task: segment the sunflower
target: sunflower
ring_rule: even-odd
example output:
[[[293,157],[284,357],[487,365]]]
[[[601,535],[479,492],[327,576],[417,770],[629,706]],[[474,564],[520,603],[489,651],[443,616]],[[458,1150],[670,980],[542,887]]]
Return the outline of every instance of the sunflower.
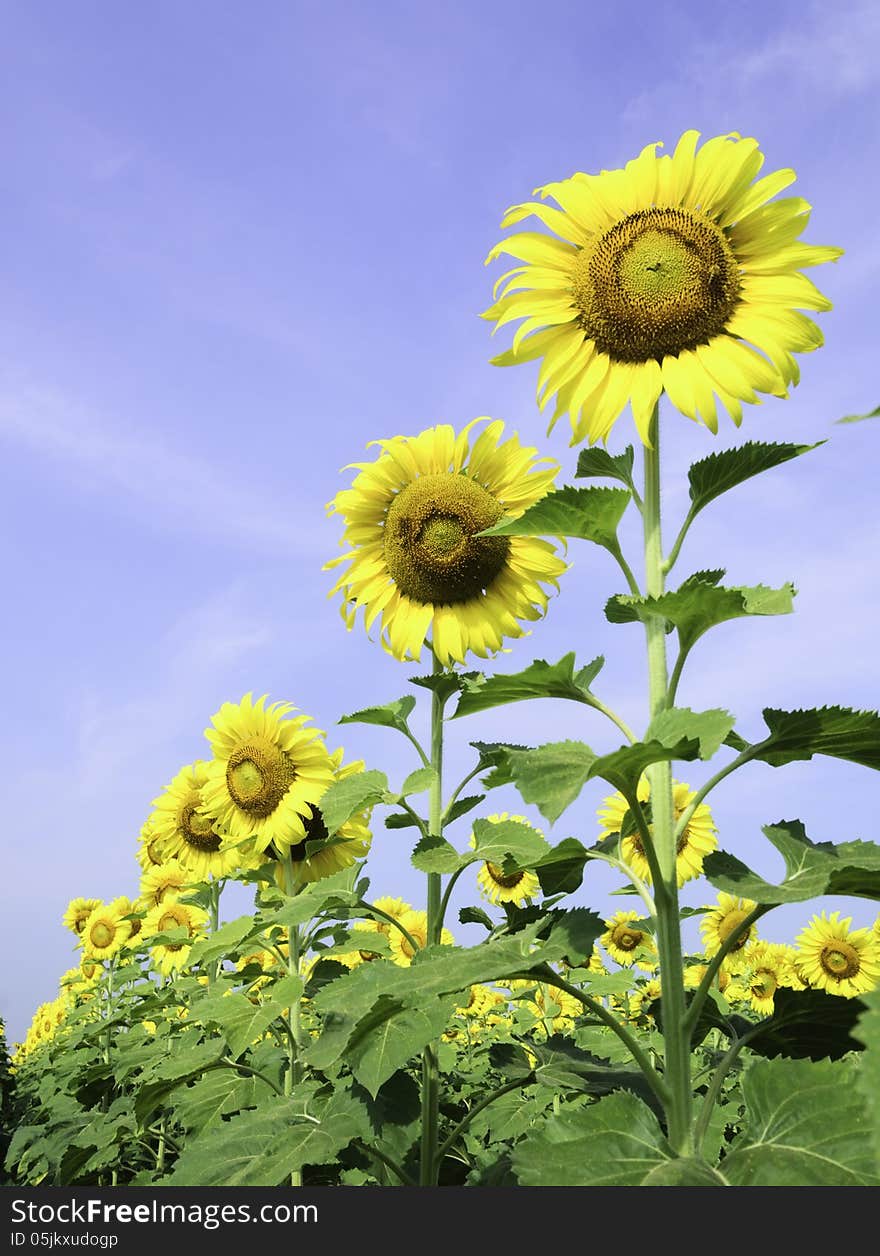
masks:
[[[252,852],[261,854],[272,844],[279,854],[306,838],[305,822],[311,819],[313,805],[333,780],[333,765],[319,730],[305,727],[310,717],[305,715],[291,716],[294,706],[279,701],[265,707],[265,695],[254,702],[249,692],[239,704],[225,703],[212,718],[213,727],[205,730],[214,753],[201,792],[204,813],[216,821],[231,843],[244,838],[252,839]]]
[[[396,659],[418,658],[429,631],[434,655],[442,663],[463,662],[468,650],[484,658],[501,648],[503,639],[523,636],[522,620],[539,620],[549,601],[543,585],[555,587],[566,566],[551,543],[540,538],[478,535],[505,519],[516,518],[551,489],[559,465],[521,444],[515,435],[501,442],[504,424],[494,420],[471,442],[475,420],[457,436],[450,425],[438,425],[410,438],[401,436],[375,442],[383,450],[373,463],[352,463],[358,472],[350,489],[340,491],[328,505],[328,513],[342,514],[345,524],[342,544],[351,548],[325,566],[347,565],[330,594],[343,593],[342,615],[350,630],[362,606],[367,630],[379,619],[382,644]]]
[[[484,861],[477,874],[481,895],[490,902],[496,904],[509,902],[522,905],[537,897],[540,892],[540,882],[533,872],[521,870],[508,874],[504,874],[502,866],[490,861]],[[516,815],[509,816],[506,811],[486,817],[489,823],[500,823],[510,820],[526,825],[543,836],[524,816]],[[476,845],[476,837],[472,832],[469,844],[473,849]]]
[[[824,910],[820,916],[815,916],[797,939],[799,956],[798,967],[803,977],[813,986],[846,997],[853,997],[868,992],[874,988],[880,978],[880,940],[870,928],[851,930],[851,916],[840,921],[838,911],[826,918]]]
[[[708,963],[691,963],[684,968],[683,979],[685,988],[692,989],[698,988],[708,970]],[[731,976],[730,972],[723,963],[716,973],[712,984],[721,993],[725,994],[731,985]]]
[[[417,943],[419,950],[427,946],[428,926],[427,912],[412,910],[400,916],[400,924]],[[400,929],[390,928],[389,939],[393,961],[400,966],[409,966],[416,951],[409,940]],[[450,931],[444,928],[441,937],[441,945],[454,945],[454,939]]]
[[[353,814],[331,838],[326,828],[320,807],[313,804],[310,817],[304,819],[305,834],[302,839],[291,843],[289,847],[293,870],[294,889],[329,876],[350,866],[368,853],[371,843],[371,834],[369,826],[370,808]],[[330,755],[334,783],[343,780],[364,771],[366,765],[362,759],[343,766],[343,750],[339,748]],[[284,869],[280,864],[275,871],[279,887],[284,889]]]
[[[204,813],[201,793],[208,776],[208,763],[198,760],[181,769],[162,793],[153,802],[154,810],[150,818],[152,839],[166,859],[174,859],[192,874],[192,880],[205,880],[211,877],[224,877],[245,862],[234,844],[223,844],[223,835],[213,818]]]
[[[120,896],[111,901],[110,908],[118,913],[121,918],[126,919],[130,929],[129,943],[141,932],[143,908],[139,900],[134,901],[125,896]]]
[[[678,886],[701,875],[704,856],[717,847],[717,831],[709,806],[701,802],[678,839],[676,865]],[[602,826],[601,839],[620,833],[629,814],[629,806],[622,794],[618,792],[605,799],[597,814]],[[650,884],[652,877],[639,832],[633,832],[622,838],[620,858],[643,880]],[[687,784],[673,781],[673,815],[675,824],[696,795]],[[638,800],[643,803],[649,801],[650,785],[647,777],[643,776],[638,784],[637,793]]]
[[[106,959],[116,954],[127,941],[131,933],[131,925],[114,904],[98,904],[89,915],[84,924],[81,935],[84,955],[93,960]]]
[[[539,1031],[539,1036],[544,1036],[548,1028],[553,1032],[564,1032],[572,1028],[575,1020],[583,1012],[583,1006],[579,1000],[565,991],[550,985],[538,984],[530,998],[522,1005],[536,1017],[536,1024],[533,1028]],[[525,982],[521,984],[528,987],[531,983]],[[511,990],[515,987],[516,983],[512,983]]]
[[[654,1001],[660,998],[662,993],[660,978],[651,978],[638,986],[630,995],[630,1010],[634,1016],[654,1016],[649,1007]]]
[[[163,844],[154,829],[152,817],[144,823],[141,829],[138,847],[136,854],[137,859],[144,872],[165,862],[165,856],[162,848]]]
[[[94,898],[85,898],[79,897],[70,901],[61,922],[76,935],[81,936],[86,921],[93,910],[101,904],[101,900]]]
[[[185,887],[191,884],[196,878],[175,859],[154,867],[145,872],[141,880],[141,899],[145,909],[156,907],[169,897],[178,897]]]
[[[745,964],[744,954],[746,946],[757,938],[757,927],[753,922],[745,932],[739,932],[745,919],[758,906],[754,901],[719,892],[717,906],[709,910],[700,923],[700,929],[708,955],[713,956],[733,933],[740,933],[725,957],[724,964],[732,972],[741,971]]]
[[[157,971],[166,976],[186,965],[192,942],[203,936],[208,914],[198,907],[170,898],[153,906],[144,919],[142,927],[145,938],[185,927],[189,936],[189,942],[163,943],[154,944],[151,949],[153,964]]]
[[[610,919],[605,921],[606,931],[599,940],[613,960],[622,966],[629,967],[635,964],[647,971],[653,971],[658,964],[656,943],[648,932],[632,927],[631,922],[638,919],[638,913],[634,911],[619,911]]]
[[[742,978],[745,984],[752,1009],[761,1015],[771,1015],[774,1009],[774,997],[777,990],[786,984],[786,975],[789,963],[786,945],[762,941],[749,943],[744,952]]]
[[[504,252],[524,263],[503,274],[495,286],[496,301],[482,316],[500,326],[522,318],[511,349],[492,360],[498,366],[542,358],[537,395],[542,411],[555,394],[558,400],[549,427],[568,412],[573,442],[604,440],[628,402],[642,441],[648,445],[652,411],[663,391],[683,414],[717,432],[716,396],[738,426],[743,402],[758,403],[757,392],[783,397],[800,376],[793,354],[821,346],[822,332],[801,310],[827,311],[832,305],[799,269],[839,258],[842,249],[799,242],[812,206],[797,196],[769,202],[796,178],[793,170],[781,170],[753,182],[764,162],[756,140],[731,133],[709,139],[697,153],[698,131],[684,132],[671,156],[658,156],[653,142],[623,168],[592,175],[581,173],[535,190],[544,199],[552,195],[560,210],[533,201],[510,208],[501,223],[507,228],[532,215],[554,233],[525,232],[506,237],[489,252],[487,264]]]

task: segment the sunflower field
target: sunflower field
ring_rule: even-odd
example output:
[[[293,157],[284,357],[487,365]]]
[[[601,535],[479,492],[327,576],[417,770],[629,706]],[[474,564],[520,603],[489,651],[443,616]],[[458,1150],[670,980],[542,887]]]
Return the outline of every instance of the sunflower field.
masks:
[[[803,271],[835,260],[842,250],[802,241],[811,206],[786,191],[795,172],[760,173],[765,159],[756,139],[689,132],[665,155],[652,143],[622,169],[572,175],[507,210],[488,262],[513,257],[482,316],[495,330],[518,324],[496,365],[537,364],[537,405],[551,426],[567,419],[576,453],[563,484],[561,464],[491,417],[378,439],[329,491],[327,584],[348,630],[366,630],[403,670],[406,694],[343,715],[339,725],[371,725],[376,754],[356,760],[288,695],[233,695],[206,719],[203,754],[159,788],[132,849],[131,880],[112,901],[74,896],[63,916],[79,955],[15,1046],[0,1041],[0,1103],[9,1134],[2,1147],[9,1182],[27,1186],[880,1186],[880,917],[864,927],[813,902],[828,895],[880,899],[880,847],[866,840],[814,841],[797,818],[762,829],[785,872],[775,883],[745,864],[712,813],[717,790],[736,789],[736,770],[756,761],[777,769],[821,755],[880,770],[880,716],[843,706],[763,710],[764,734],[747,741],[726,709],[681,706],[677,693],[691,653],[721,623],[790,613],[796,588],[725,584],[723,569],[680,572],[690,530],[718,497],[799,457],[822,458],[816,445],[751,440],[692,462],[682,511],[669,510],[661,462],[663,430],[686,419],[715,433],[725,413],[737,425],[762,396],[786,397],[799,378],[798,357],[823,343],[813,315],[831,304]],[[631,728],[602,686],[603,657],[524,658],[496,673],[491,662],[548,612],[573,607],[572,636],[584,638],[567,542],[598,546],[624,591],[609,586],[605,614],[627,650],[643,632],[647,680],[641,725]],[[393,839],[424,880],[419,902],[370,893],[370,847]],[[536,698],[580,706],[585,738],[531,745],[528,703]],[[550,830],[593,779],[606,793],[591,829],[551,839]],[[511,738],[489,743],[468,738],[468,717],[503,706]],[[602,913],[589,906],[591,871],[599,863],[614,876],[620,909]],[[787,943],[762,935],[764,919],[781,906],[803,913]],[[412,768],[401,780],[381,770],[383,747],[402,737]],[[452,740],[472,748],[471,769],[452,780],[443,758]],[[492,802],[501,786],[513,787],[545,827]],[[248,890],[252,909],[228,919],[223,892],[234,881]],[[638,518],[642,544],[627,555],[617,531],[626,511]],[[683,906],[680,890],[697,883],[702,905]],[[465,924],[479,940],[465,947],[454,935]],[[470,904],[451,910],[465,886]]]

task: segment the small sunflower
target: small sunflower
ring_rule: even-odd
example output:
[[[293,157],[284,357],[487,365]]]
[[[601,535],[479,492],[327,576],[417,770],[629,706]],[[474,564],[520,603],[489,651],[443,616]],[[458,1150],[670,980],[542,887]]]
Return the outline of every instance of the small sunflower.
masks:
[[[549,1023],[550,1032],[565,1032],[573,1027],[575,1019],[583,1013],[583,1006],[579,1000],[565,991],[550,985],[539,984],[531,997],[524,1005],[536,1018],[535,1028],[541,1037],[546,1034]]]
[[[371,843],[371,834],[369,824],[370,810],[366,809],[351,816],[331,839],[326,828],[320,806],[313,804],[310,817],[304,819],[305,836],[289,845],[295,890],[307,883],[316,881],[349,867],[368,853]],[[330,755],[334,783],[343,780],[364,771],[366,765],[362,759],[343,766],[343,750],[339,748]],[[276,878],[280,888],[284,889],[283,867],[279,866],[276,870]]]
[[[399,920],[401,925],[414,940],[420,949],[427,947],[428,929],[427,912],[412,910],[402,914]],[[400,929],[389,927],[389,941],[394,963],[405,967],[411,964],[415,951],[410,941]],[[444,928],[441,937],[441,945],[454,945],[454,939],[450,931]]]
[[[101,900],[94,898],[85,898],[79,897],[70,901],[61,922],[79,938],[82,934],[85,923],[92,911],[101,904]]]
[[[698,988],[708,970],[708,963],[690,963],[684,969],[683,979],[685,988],[692,989]],[[731,984],[731,974],[723,962],[715,975],[712,985],[725,995]]]
[[[163,851],[163,843],[155,832],[152,817],[142,825],[136,857],[144,872],[165,862],[166,857]]]
[[[352,464],[358,471],[351,488],[338,492],[327,511],[343,515],[345,526],[342,543],[350,549],[325,567],[347,566],[330,593],[343,593],[342,615],[350,630],[361,607],[367,631],[379,619],[382,644],[396,659],[418,658],[429,632],[435,657],[445,665],[464,661],[468,650],[484,658],[501,648],[503,639],[523,636],[522,622],[538,620],[548,606],[545,585],[555,587],[566,566],[551,543],[540,538],[478,535],[504,519],[516,518],[551,489],[559,465],[521,444],[515,435],[502,442],[503,423],[493,420],[477,437],[470,436],[477,419],[456,436],[452,426],[438,425],[417,435],[373,442],[383,450],[375,462]]]
[[[786,397],[788,385],[798,383],[799,369],[793,354],[812,350],[823,344],[821,331],[801,310],[827,311],[832,305],[799,269],[839,258],[840,248],[804,244],[797,239],[808,223],[810,204],[798,197],[771,200],[796,179],[793,170],[780,170],[753,182],[765,160],[755,139],[732,133],[711,138],[697,151],[698,131],[683,133],[672,156],[658,156],[653,142],[622,169],[573,176],[535,190],[543,198],[554,197],[560,210],[535,201],[511,207],[501,222],[507,228],[533,215],[554,233],[526,232],[506,237],[489,252],[487,264],[504,252],[524,263],[502,275],[494,289],[507,282],[497,301],[482,315],[498,327],[522,318],[511,349],[492,360],[497,366],[542,359],[537,385],[541,410],[555,394],[558,400],[550,425],[568,412],[574,442],[604,440],[628,403],[642,441],[647,444],[653,409],[663,391],[681,413],[717,432],[716,396],[737,425],[742,421],[742,402],[758,403],[757,393]]]
[[[634,911],[619,911],[610,919],[605,921],[606,931],[599,940],[613,960],[622,966],[629,967],[635,964],[647,971],[653,971],[657,966],[658,960],[656,943],[650,934],[642,930],[633,928],[631,922],[638,919],[638,913]]]
[[[185,966],[193,942],[205,935],[207,913],[198,907],[170,898],[153,906],[144,919],[142,927],[145,938],[183,928],[187,930],[190,939],[186,942],[154,944],[151,948],[153,964],[157,971],[166,976]]]
[[[820,916],[815,916],[797,939],[799,971],[810,985],[846,997],[854,997],[874,989],[880,977],[880,940],[870,928],[851,930],[851,916],[840,921],[838,911],[829,916],[823,911]]]
[[[128,944],[141,932],[142,918],[144,909],[139,901],[134,901],[126,896],[119,896],[111,902],[110,907],[117,912],[121,918],[126,919],[130,929]]]
[[[160,905],[166,898],[179,896],[184,889],[196,880],[192,873],[182,866],[178,860],[170,860],[154,867],[145,872],[141,880],[141,900],[146,910]]]
[[[277,702],[265,707],[265,695],[254,703],[249,692],[239,704],[225,703],[212,718],[213,727],[205,730],[214,753],[201,791],[204,813],[214,819],[231,842],[249,837],[255,854],[265,852],[271,843],[280,853],[306,838],[305,822],[313,817],[312,807],[333,780],[333,764],[319,731],[306,726],[309,716],[290,716],[294,708],[288,703]]]
[[[84,924],[81,935],[84,955],[93,960],[100,960],[108,958],[116,954],[128,940],[131,933],[131,926],[114,904],[99,904],[90,914]]]
[[[502,866],[490,861],[484,861],[476,875],[482,896],[494,905],[507,902],[522,905],[539,896],[540,892],[540,882],[533,872],[521,870],[505,875]],[[499,823],[510,820],[524,824],[540,833],[524,816],[503,812],[486,817],[489,823]],[[475,848],[476,838],[472,832],[470,839],[470,846]]]
[[[224,877],[245,862],[234,844],[223,844],[223,835],[214,819],[203,811],[202,790],[208,778],[208,763],[198,760],[181,769],[162,793],[153,801],[154,810],[150,818],[150,830],[157,849],[162,850],[165,860],[174,859],[192,874],[192,880],[206,880],[210,877]]]
[[[754,910],[757,904],[751,900],[719,892],[717,906],[708,911],[699,925],[708,956],[714,955],[731,935],[738,932],[747,916]],[[745,948],[758,937],[756,926],[753,922],[746,931],[741,933],[725,957],[724,964],[732,973],[743,969]]]
[[[752,1009],[762,1016],[771,1015],[774,1009],[774,997],[778,989],[786,985],[786,974],[789,962],[787,947],[782,944],[758,941],[749,944],[744,951],[741,978],[745,985]]]
[[[717,847],[717,831],[709,806],[701,802],[678,839],[676,865],[678,886],[701,875],[704,856]],[[620,833],[629,812],[628,804],[620,791],[605,799],[597,814],[602,826],[601,839]],[[633,832],[622,838],[620,845],[620,857],[644,882],[651,883],[651,873],[639,833]],[[696,795],[687,784],[673,781],[673,817],[675,824]],[[637,789],[637,797],[640,802],[648,802],[650,795],[650,786],[647,776],[642,776]]]
[[[640,984],[630,995],[630,1010],[634,1016],[653,1016],[649,1006],[662,995],[661,982],[659,978],[652,978]]]

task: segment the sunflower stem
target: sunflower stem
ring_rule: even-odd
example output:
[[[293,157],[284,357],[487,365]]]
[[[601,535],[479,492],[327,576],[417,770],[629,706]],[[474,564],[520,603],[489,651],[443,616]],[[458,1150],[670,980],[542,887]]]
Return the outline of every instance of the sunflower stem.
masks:
[[[422,1072],[420,1186],[435,1186],[438,1182],[439,1069],[436,1042],[426,1045],[423,1054]],[[429,818],[428,831],[431,836],[442,836],[443,824],[442,779],[444,697],[436,690],[432,690],[431,709],[431,747],[430,764],[434,773],[429,795]],[[442,879],[439,873],[427,873],[427,942],[430,947],[440,942],[442,927]],[[444,669],[435,653],[433,663],[433,676],[441,675]]]
[[[288,1066],[284,1081],[284,1094],[290,1096],[300,1080],[300,1069],[298,1057],[301,1040],[301,1017],[300,1000],[297,996],[292,1002],[287,1011],[288,1039]],[[288,975],[299,976],[300,946],[299,926],[289,925],[287,929],[288,943]],[[285,893],[292,897],[295,892],[293,863],[290,848],[287,848],[282,863],[284,871]],[[291,1170],[290,1184],[293,1188],[302,1186],[302,1169]]]
[[[209,897],[210,931],[212,935],[217,932],[219,925],[219,903],[222,884],[214,879],[209,882]],[[208,971],[208,978],[209,984],[213,984],[218,978],[222,961],[219,957],[210,964]]]
[[[662,987],[665,1062],[664,1079],[669,1092],[666,1107],[669,1143],[679,1156],[691,1156],[693,1149],[693,1102],[689,1031],[685,1021],[686,1013],[678,892],[677,865],[671,766],[668,761],[651,765],[647,770],[652,808],[653,842],[660,878],[655,886],[657,913],[657,936]],[[650,445],[644,446],[644,495],[643,502],[645,581],[647,595],[658,599],[664,593],[665,579],[661,526],[660,430],[659,403],[655,408],[649,431]],[[645,623],[648,661],[650,719],[654,718],[668,706],[668,682],[665,623],[662,616],[648,616]]]

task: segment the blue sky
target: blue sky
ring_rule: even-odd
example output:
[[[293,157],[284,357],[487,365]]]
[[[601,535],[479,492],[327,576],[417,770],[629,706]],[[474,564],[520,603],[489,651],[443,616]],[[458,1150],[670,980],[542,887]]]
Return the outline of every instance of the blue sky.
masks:
[[[717,438],[670,413],[665,433],[667,537],[685,501],[688,462],[746,438],[832,442],[709,507],[687,543],[680,573],[723,564],[731,583],[797,584],[795,616],[723,625],[695,649],[678,700],[691,707],[728,706],[745,736],[759,734],[761,706],[878,705],[876,425],[833,426],[834,418],[876,405],[876,103],[880,12],[870,3],[587,5],[340,3],[40,4],[6,1],[0,94],[5,242],[0,290],[0,550],[5,575],[4,868],[0,925],[5,952],[0,999],[14,1041],[75,957],[60,918],[70,897],[137,892],[136,837],[154,798],[182,765],[207,753],[202,731],[220,705],[249,691],[295,702],[339,745],[399,778],[414,765],[390,733],[334,724],[342,713],[402,695],[414,669],[388,658],[361,630],[346,634],[321,565],[338,551],[339,527],[323,510],[370,439],[491,414],[574,470],[563,423],[549,439],[534,404],[535,367],[498,371],[487,360],[510,340],[478,319],[501,267],[482,267],[504,210],[550,180],[621,165],[653,139],[671,146],[685,128],[756,136],[771,170],[791,165],[814,211],[806,239],[845,247],[844,259],[813,274],[836,308],[820,318],[827,346],[801,358],[802,382],[789,399],[747,408],[741,434],[728,423]],[[772,877],[781,871],[759,825],[798,816],[816,841],[876,837],[870,772],[820,758],[780,770],[754,764],[712,796],[722,844]],[[581,543],[546,620],[497,665],[507,671],[575,649],[582,660],[606,654],[600,694],[639,727],[644,725],[644,639],[635,627],[611,628],[600,609],[622,581],[605,553]],[[583,740],[616,745],[593,713],[542,700],[450,726],[449,778],[468,770],[468,739]],[[375,892],[423,897],[404,834],[377,827],[370,867]],[[592,837],[603,786],[593,783],[550,834]],[[769,917],[764,934],[789,940],[811,913],[807,906]],[[613,882],[596,872],[578,897],[606,911]],[[870,903],[829,901],[868,924]],[[625,418],[610,438],[615,452],[634,437]],[[494,806],[516,809],[516,795],[500,790]],[[680,774],[695,785],[707,770],[687,765]],[[232,895],[227,915],[247,906]]]

